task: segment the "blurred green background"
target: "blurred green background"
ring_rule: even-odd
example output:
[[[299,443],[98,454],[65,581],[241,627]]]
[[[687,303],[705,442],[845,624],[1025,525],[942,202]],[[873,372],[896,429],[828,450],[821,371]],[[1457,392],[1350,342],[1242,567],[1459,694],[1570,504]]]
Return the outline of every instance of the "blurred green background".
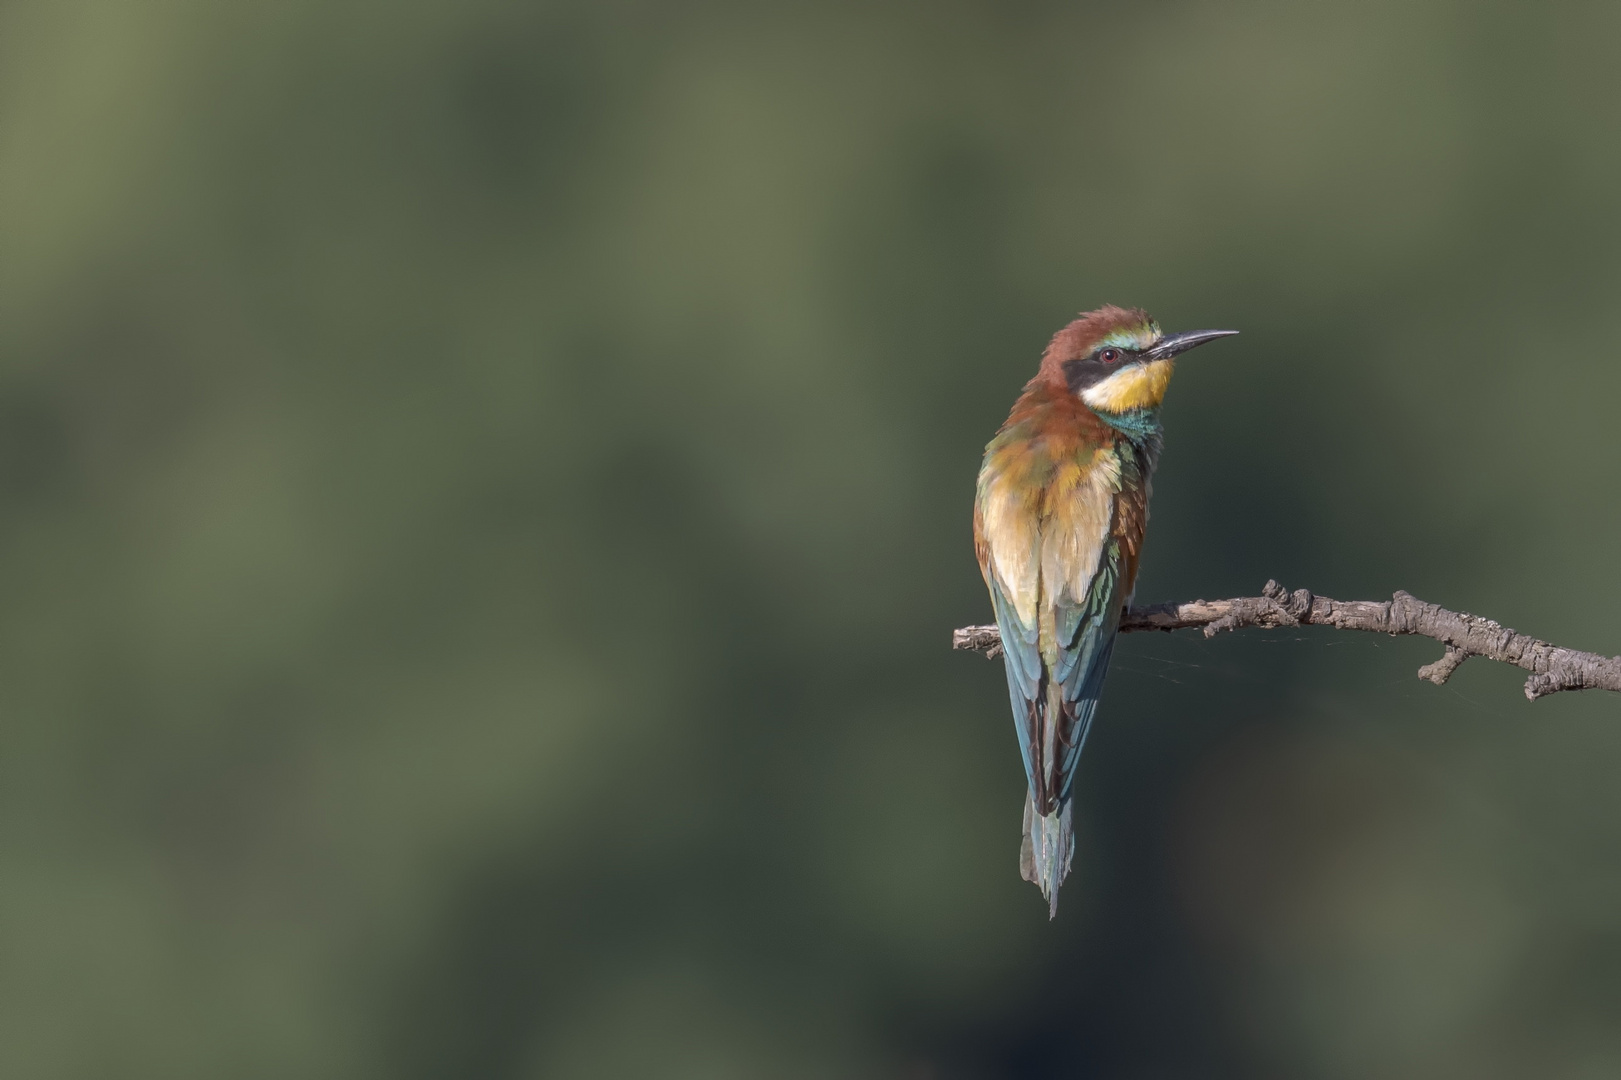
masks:
[[[1105,300],[1148,307],[1167,328],[1236,326],[1245,336],[1191,356],[1173,388],[1140,601],[1251,594],[1269,577],[1347,599],[1408,591],[1574,647],[1621,652],[1617,298],[1621,279],[1621,5],[1285,2],[830,4],[12,0],[0,5],[0,1075],[36,1078],[710,1078],[1613,1077],[1621,1071],[1621,717],[1613,695],[1522,699],[1519,673],[1474,660],[1444,689],[1414,679],[1434,643],[1317,631],[1125,638],[1077,784],[1080,849],[1056,923],[1016,870],[1023,783],[1000,667],[947,648],[953,626],[989,620],[968,521],[977,459],[1056,327]]]

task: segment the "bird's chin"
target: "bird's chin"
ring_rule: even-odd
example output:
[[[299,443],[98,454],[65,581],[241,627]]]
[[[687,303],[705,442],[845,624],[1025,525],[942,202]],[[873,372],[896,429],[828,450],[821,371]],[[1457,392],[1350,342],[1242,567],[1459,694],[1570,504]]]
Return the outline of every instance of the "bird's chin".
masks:
[[[1164,399],[1174,368],[1174,359],[1166,358],[1131,365],[1082,390],[1080,396],[1087,406],[1100,412],[1119,413],[1158,407]]]

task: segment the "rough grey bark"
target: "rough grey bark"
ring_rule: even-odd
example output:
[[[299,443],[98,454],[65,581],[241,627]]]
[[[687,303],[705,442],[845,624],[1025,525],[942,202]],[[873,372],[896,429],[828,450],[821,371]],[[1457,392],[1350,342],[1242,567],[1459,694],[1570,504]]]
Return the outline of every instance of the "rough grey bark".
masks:
[[[1444,609],[1398,590],[1390,601],[1341,601],[1314,595],[1305,588],[1291,592],[1269,580],[1259,596],[1210,601],[1200,600],[1127,609],[1120,626],[1122,632],[1202,628],[1205,636],[1252,626],[1274,628],[1310,625],[1429,637],[1447,646],[1443,657],[1419,669],[1419,677],[1441,686],[1467,657],[1478,656],[1513,665],[1531,672],[1523,690],[1530,700],[1563,690],[1602,689],[1621,692],[1621,657],[1610,657],[1558,647],[1516,632],[1488,619]],[[999,632],[995,625],[966,627],[953,631],[953,648],[980,651],[993,659],[1001,653]]]

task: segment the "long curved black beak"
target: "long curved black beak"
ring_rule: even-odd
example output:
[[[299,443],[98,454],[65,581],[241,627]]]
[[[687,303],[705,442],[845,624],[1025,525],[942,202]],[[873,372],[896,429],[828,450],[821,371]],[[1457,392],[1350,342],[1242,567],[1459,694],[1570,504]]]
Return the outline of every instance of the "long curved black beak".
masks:
[[[1236,335],[1239,331],[1229,330],[1197,330],[1168,335],[1164,337],[1152,347],[1142,354],[1143,360],[1158,360],[1176,356],[1197,346],[1222,337]]]

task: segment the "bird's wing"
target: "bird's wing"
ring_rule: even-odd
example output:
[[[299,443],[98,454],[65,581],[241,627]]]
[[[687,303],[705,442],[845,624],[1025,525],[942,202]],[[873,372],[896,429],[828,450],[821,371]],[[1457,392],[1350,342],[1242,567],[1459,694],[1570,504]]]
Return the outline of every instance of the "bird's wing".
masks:
[[[1051,611],[1050,637],[1042,649],[1050,681],[1035,790],[1043,814],[1067,797],[1084,742],[1092,720],[1120,620],[1124,569],[1121,546],[1114,528],[1121,473],[1119,456],[1104,447],[1059,475],[1051,492],[1043,532],[1041,607]]]
[[[1060,654],[1051,674],[1058,696],[1053,753],[1046,763],[1049,771],[1045,786],[1061,801],[1069,797],[1080,755],[1096,709],[1118,631],[1123,605],[1123,560],[1119,541],[1112,536],[1106,543],[1084,596],[1078,603],[1068,597],[1060,600],[1054,615]]]
[[[981,474],[976,509],[976,547],[1001,632],[1010,697],[1031,793],[1038,813],[1048,815],[1067,792],[1089,726],[1119,619],[1121,559],[1111,531],[1119,472],[1118,461],[1107,451],[1096,451],[1082,461],[1067,462],[1050,471],[1043,484],[1033,485],[1015,469],[999,469],[990,455]]]
[[[1031,726],[1036,702],[1044,697],[1045,674],[1040,653],[1038,612],[1041,538],[1040,521],[1040,493],[1008,470],[1000,467],[995,455],[989,454],[981,472],[975,506],[976,554],[993,603],[995,619],[999,627],[1011,705],[1018,729],[1026,774],[1033,784],[1037,762],[1031,756]]]

